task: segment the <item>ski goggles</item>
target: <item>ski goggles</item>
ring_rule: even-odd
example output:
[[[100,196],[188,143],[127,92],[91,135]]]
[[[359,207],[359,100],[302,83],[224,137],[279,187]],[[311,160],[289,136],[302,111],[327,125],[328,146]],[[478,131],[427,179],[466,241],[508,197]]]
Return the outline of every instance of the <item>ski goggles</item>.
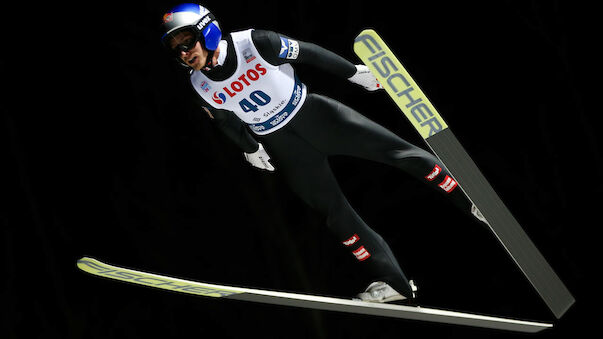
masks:
[[[221,38],[221,31],[217,22],[215,21],[215,17],[210,13],[202,18],[198,23],[193,26],[186,26],[183,28],[174,30],[170,33],[165,34],[162,41],[165,46],[176,55],[179,56],[181,52],[188,52],[190,49],[194,48],[197,42],[201,42],[201,45],[208,50],[214,50],[217,48]],[[177,36],[179,40],[179,43],[172,47],[173,43]],[[179,36],[181,34],[185,34],[185,37]]]
[[[180,56],[181,52],[187,52],[194,48],[197,43],[203,38],[200,32],[195,29],[191,28],[192,29],[186,29],[180,30],[174,34],[169,34],[163,39],[163,43],[166,48],[173,54],[177,57]],[[179,43],[174,44],[177,38]]]

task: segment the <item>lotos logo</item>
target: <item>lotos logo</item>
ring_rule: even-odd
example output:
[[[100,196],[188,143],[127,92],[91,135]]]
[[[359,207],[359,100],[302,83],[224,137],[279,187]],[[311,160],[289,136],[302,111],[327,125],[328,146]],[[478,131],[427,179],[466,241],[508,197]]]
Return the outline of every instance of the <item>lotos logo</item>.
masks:
[[[239,79],[232,82],[229,87],[223,87],[224,91],[231,97],[233,97],[239,92],[243,91],[244,88],[251,85],[250,81],[255,81],[259,79],[259,78],[267,73],[267,70],[259,63],[255,65],[254,69],[250,69],[237,78]]]
[[[267,73],[267,69],[263,67],[259,62],[253,68],[248,70],[237,78],[238,80],[233,81],[227,86],[223,87],[223,92],[214,92],[212,100],[218,104],[224,104],[226,101],[226,96],[224,93],[228,94],[228,96],[232,98],[239,92],[243,91],[247,87],[252,85],[252,82],[255,82]]]
[[[224,93],[220,93],[214,92],[212,100],[218,104],[224,104],[226,100],[226,95],[225,97]]]

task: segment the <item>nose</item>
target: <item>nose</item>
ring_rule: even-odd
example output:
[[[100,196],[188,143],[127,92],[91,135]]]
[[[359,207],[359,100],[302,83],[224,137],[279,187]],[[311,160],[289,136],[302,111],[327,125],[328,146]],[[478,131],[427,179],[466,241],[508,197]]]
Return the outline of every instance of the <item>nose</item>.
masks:
[[[189,56],[191,52],[189,51],[180,51],[180,55],[179,55],[181,60],[186,61]]]

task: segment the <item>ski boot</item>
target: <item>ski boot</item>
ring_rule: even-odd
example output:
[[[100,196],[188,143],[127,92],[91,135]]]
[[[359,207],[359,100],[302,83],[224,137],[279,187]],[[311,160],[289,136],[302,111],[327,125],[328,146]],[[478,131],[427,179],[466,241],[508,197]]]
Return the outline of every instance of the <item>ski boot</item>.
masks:
[[[364,292],[358,294],[355,300],[359,300],[369,302],[374,302],[383,303],[395,301],[405,300],[409,299],[392,288],[391,286],[384,282],[380,281],[377,281],[370,284]],[[409,283],[413,292],[412,295],[412,299],[416,298],[416,294],[417,288],[415,285],[413,280],[410,280]]]

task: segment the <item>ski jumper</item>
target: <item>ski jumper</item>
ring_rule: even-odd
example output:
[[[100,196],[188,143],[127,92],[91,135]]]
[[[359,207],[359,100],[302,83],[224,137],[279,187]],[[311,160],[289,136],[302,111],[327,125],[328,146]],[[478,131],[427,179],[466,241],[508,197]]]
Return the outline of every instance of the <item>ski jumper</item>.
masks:
[[[324,215],[328,228],[340,241],[339,246],[353,254],[369,281],[384,281],[406,297],[412,296],[411,288],[393,253],[383,238],[368,226],[351,206],[341,190],[328,163],[328,157],[332,155],[346,155],[379,162],[398,168],[446,195],[463,211],[470,212],[471,205],[441,162],[430,153],[407,142],[390,131],[336,100],[317,94],[309,93],[305,85],[299,81],[291,64],[299,63],[310,64],[335,76],[349,78],[357,72],[354,64],[331,52],[314,44],[296,40],[271,31],[247,30],[226,35],[222,46],[226,48],[226,58],[221,65],[209,71],[193,71],[190,78],[192,86],[202,100],[202,106],[221,130],[246,153],[254,153],[258,148],[258,141],[262,143],[271,157],[273,164],[282,174],[293,191],[310,206]]]

